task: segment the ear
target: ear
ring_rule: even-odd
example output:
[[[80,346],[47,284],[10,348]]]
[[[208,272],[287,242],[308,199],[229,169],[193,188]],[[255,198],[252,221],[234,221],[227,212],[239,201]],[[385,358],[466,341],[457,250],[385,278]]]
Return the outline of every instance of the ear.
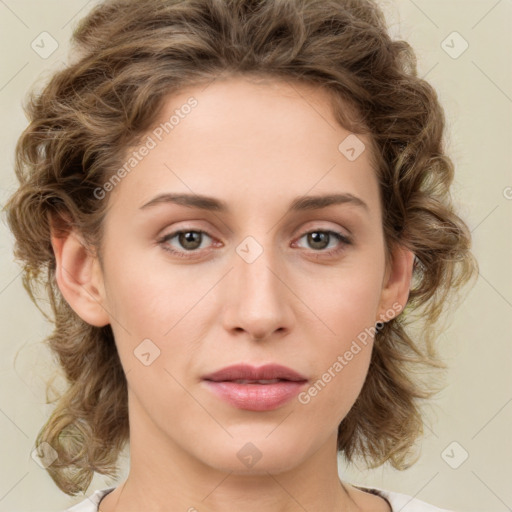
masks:
[[[404,309],[408,299],[412,277],[414,258],[414,254],[408,249],[397,244],[392,251],[387,267],[383,283],[377,321],[386,322],[397,316]]]
[[[54,217],[50,219],[51,241],[56,260],[56,271],[55,275],[57,284],[64,298],[75,312],[88,324],[100,327],[110,323],[109,315],[105,307],[105,295],[103,277],[98,259],[74,229],[70,228],[70,223],[65,229],[63,221]]]

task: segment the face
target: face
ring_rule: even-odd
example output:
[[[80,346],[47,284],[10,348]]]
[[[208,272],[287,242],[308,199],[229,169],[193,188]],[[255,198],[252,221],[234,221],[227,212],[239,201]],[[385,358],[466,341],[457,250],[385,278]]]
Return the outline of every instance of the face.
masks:
[[[393,274],[386,266],[378,183],[370,162],[370,141],[363,136],[345,140],[351,134],[335,122],[326,93],[310,86],[274,81],[255,83],[245,78],[232,78],[170,96],[155,125],[129,154],[137,159],[110,193],[104,233],[101,278],[102,304],[111,324],[128,384],[131,437],[148,446],[219,469],[241,472],[249,470],[243,454],[262,455],[251,471],[273,471],[293,468],[325,446],[335,447],[337,427],[358,397],[367,373],[373,344],[372,327],[397,307],[391,281]],[[296,371],[303,380],[270,384],[211,384],[204,377],[228,366],[242,363],[258,367],[274,363]],[[209,197],[196,204],[156,197],[166,193]],[[319,204],[309,198],[338,194],[338,201]],[[222,397],[218,390],[226,388],[231,400]]]

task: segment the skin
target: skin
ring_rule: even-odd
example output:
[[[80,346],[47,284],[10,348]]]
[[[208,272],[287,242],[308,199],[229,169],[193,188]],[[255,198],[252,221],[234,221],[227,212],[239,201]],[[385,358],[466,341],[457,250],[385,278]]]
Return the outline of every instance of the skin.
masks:
[[[389,309],[406,304],[411,277],[413,254],[402,248],[394,250],[390,263],[386,264],[378,183],[370,162],[369,140],[360,135],[367,148],[355,161],[349,161],[337,148],[350,133],[335,122],[325,91],[307,85],[274,80],[255,82],[247,78],[232,78],[185,90],[168,98],[154,126],[166,120],[193,95],[199,103],[110,193],[103,245],[103,267],[94,253],[86,250],[78,232],[52,240],[57,262],[57,282],[66,300],[85,321],[97,326],[111,324],[128,384],[131,470],[125,483],[101,500],[102,512],[187,510],[212,511],[390,511],[387,501],[339,481],[336,449],[337,427],[355,402],[367,375],[373,339],[306,405],[294,399],[273,411],[259,412],[237,409],[213,395],[201,380],[201,376],[237,362],[249,362],[257,366],[273,361],[293,368],[314,383],[347,351],[358,334],[383,319]],[[226,201],[231,213],[212,212],[169,203],[140,210],[140,206],[164,192],[205,194]],[[363,200],[367,208],[351,203],[337,204],[318,210],[288,212],[288,204],[299,196],[347,192]],[[161,353],[149,366],[144,365],[133,353],[144,339],[150,339]],[[196,234],[194,256],[176,236],[162,243],[161,238],[180,229],[205,231],[207,235]],[[264,251],[250,264],[235,251],[249,235]],[[350,245],[325,236],[323,249],[306,235],[314,230],[335,231],[351,237]],[[251,468],[242,463],[236,453],[250,441],[262,456]],[[186,254],[185,259],[165,251],[164,245]],[[324,252],[338,247],[339,253],[328,256]]]

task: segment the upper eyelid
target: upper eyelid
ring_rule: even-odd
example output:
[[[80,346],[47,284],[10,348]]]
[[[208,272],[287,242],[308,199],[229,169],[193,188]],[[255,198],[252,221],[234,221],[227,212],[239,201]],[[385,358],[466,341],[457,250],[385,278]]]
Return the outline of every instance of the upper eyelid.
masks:
[[[165,237],[174,235],[185,232],[200,232],[205,234],[210,237],[217,238],[217,237],[213,235],[206,229],[198,228],[191,226],[185,226],[185,227],[172,230],[168,233],[161,237]],[[300,236],[316,231],[329,232],[347,231],[346,237],[349,238],[350,236],[349,231],[345,228],[335,228],[319,226],[311,227],[307,229],[300,231]]]
[[[305,223],[308,224],[312,224],[311,227],[298,229],[293,229],[293,236],[297,236],[300,232],[301,236],[312,231],[318,230],[319,231],[330,231],[335,232],[342,231],[347,238],[351,238],[353,232],[346,226],[336,225],[338,226],[322,226],[317,224],[323,221],[319,219],[315,219]],[[176,228],[167,234],[174,234],[185,231],[196,231],[205,233],[210,236],[218,237],[211,234],[211,230],[193,226],[191,224]]]
[[[294,243],[301,239],[306,235],[316,231],[324,232],[333,234],[340,235],[342,239],[346,239],[346,242],[352,242],[352,235],[343,233],[343,230],[339,230],[335,228],[329,228],[319,226],[321,227],[312,227],[307,229],[300,232],[300,234],[294,236]],[[192,232],[198,232],[204,234],[213,240],[218,238],[212,235],[207,231],[203,229],[190,226],[188,227],[180,228],[170,232],[161,236],[159,240],[161,241],[165,241],[173,238],[181,233]],[[196,251],[190,251],[193,252],[198,252]]]

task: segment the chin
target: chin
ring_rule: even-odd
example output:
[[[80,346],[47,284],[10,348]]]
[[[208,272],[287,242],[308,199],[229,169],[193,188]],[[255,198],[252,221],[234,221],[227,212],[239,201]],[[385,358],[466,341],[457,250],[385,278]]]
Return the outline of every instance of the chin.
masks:
[[[243,475],[260,475],[270,473],[281,473],[292,469],[299,464],[306,455],[303,451],[303,446],[297,439],[296,443],[293,438],[287,437],[287,443],[282,436],[276,436],[272,441],[268,435],[268,430],[264,433],[255,433],[253,428],[253,435],[235,436],[226,443],[215,442],[209,449],[201,450],[198,458],[208,465],[220,471]]]

